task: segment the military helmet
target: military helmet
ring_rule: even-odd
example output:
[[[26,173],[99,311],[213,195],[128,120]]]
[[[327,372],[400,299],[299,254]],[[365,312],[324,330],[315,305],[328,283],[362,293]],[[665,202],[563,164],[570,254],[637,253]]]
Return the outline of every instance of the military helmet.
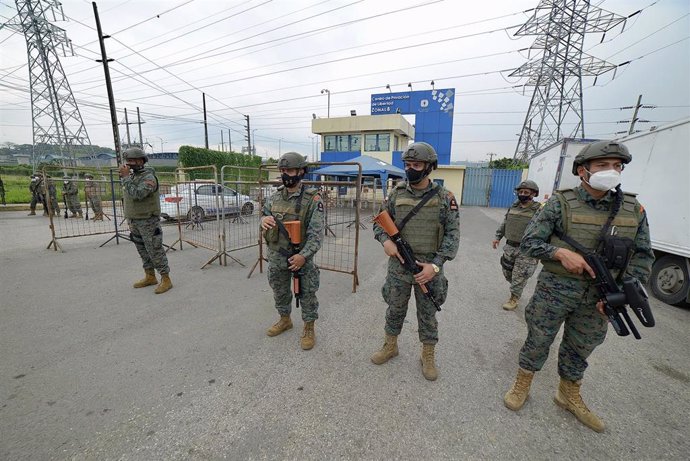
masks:
[[[92,174],[88,173],[84,175],[84,178],[87,179],[92,179],[94,178]]]
[[[306,168],[308,164],[306,156],[304,156],[296,152],[287,152],[281,156],[278,162],[278,167],[281,168],[291,169],[292,168]]]
[[[438,157],[434,148],[429,144],[425,142],[416,142],[409,145],[402,155],[402,161],[419,161],[431,163],[434,169],[438,166]]]
[[[578,153],[573,162],[572,174],[578,176],[577,167],[591,160],[601,158],[617,158],[622,160],[624,164],[628,164],[633,159],[628,149],[624,144],[613,141],[608,141],[604,140],[591,143],[586,146]]]
[[[533,191],[538,195],[539,193],[539,188],[537,184],[534,181],[530,180],[525,180],[520,183],[515,187],[515,191],[517,191],[520,189],[529,189]]]
[[[146,154],[141,148],[137,147],[130,147],[123,152],[123,155],[126,160],[133,159],[142,158],[145,162],[149,160],[148,159]]]

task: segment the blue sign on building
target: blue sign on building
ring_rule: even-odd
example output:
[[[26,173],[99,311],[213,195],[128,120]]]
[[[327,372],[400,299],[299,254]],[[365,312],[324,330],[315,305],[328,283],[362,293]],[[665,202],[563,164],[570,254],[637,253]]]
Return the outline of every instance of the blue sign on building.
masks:
[[[436,150],[439,157],[439,164],[450,165],[450,158],[452,138],[453,114],[455,89],[436,89],[430,90],[375,94],[371,95],[371,115],[402,114],[415,114],[415,141],[422,141],[431,144]]]

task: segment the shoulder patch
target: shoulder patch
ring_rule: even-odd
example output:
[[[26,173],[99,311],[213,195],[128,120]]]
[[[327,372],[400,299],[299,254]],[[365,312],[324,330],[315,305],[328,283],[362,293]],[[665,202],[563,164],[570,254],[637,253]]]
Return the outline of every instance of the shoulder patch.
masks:
[[[454,211],[458,211],[458,206],[457,201],[454,195],[451,191],[447,191],[447,197],[449,200],[449,204],[450,210]]]
[[[317,204],[317,209],[319,212],[323,212],[324,211],[324,207],[323,202],[319,200]]]

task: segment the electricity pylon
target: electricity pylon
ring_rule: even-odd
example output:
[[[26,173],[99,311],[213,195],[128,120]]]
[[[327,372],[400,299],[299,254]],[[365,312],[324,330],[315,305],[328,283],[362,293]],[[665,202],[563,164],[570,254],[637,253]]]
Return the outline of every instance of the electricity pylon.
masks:
[[[33,146],[41,143],[56,146],[60,153],[63,166],[67,164],[75,165],[76,161],[72,146],[76,145],[91,146],[90,141],[76,102],[63,69],[57,51],[59,47],[63,56],[67,56],[67,49],[73,55],[71,44],[64,30],[52,24],[47,17],[49,13],[54,21],[65,19],[61,4],[56,0],[16,0],[17,17],[4,26],[23,33],[26,40],[31,94]],[[35,168],[36,159],[32,159]]]
[[[624,17],[590,5],[590,0],[541,0],[530,19],[514,34],[518,36],[533,35],[538,36],[529,50],[540,50],[538,57],[529,61],[511,73],[510,76],[529,77],[526,86],[535,86],[514,156],[515,159],[526,160],[546,147],[566,137],[585,137],[585,130],[583,108],[582,78],[592,76],[596,77],[618,67],[587,54],[583,50],[585,35],[589,33],[604,33],[626,21]],[[573,130],[564,130],[565,119],[576,122]]]

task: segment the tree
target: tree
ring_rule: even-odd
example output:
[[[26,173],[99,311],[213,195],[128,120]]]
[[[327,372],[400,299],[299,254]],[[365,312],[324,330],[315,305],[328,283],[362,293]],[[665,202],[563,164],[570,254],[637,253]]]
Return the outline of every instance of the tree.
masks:
[[[504,158],[493,160],[491,164],[490,168],[499,169],[506,169],[517,170],[524,169],[528,168],[529,164],[509,157],[504,157]]]

